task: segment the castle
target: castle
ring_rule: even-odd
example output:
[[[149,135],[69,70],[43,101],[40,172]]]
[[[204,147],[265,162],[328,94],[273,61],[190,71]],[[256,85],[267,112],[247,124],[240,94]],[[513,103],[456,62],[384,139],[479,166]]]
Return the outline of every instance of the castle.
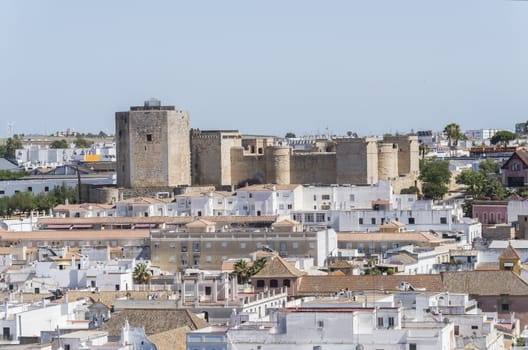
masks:
[[[159,100],[150,99],[141,107],[131,107],[129,112],[116,112],[117,178],[117,186],[128,188],[198,186],[208,185],[221,186],[243,185],[247,183],[306,184],[347,184],[366,185],[376,183],[380,180],[391,180],[396,192],[403,188],[414,186],[419,174],[419,157],[418,140],[416,136],[399,136],[356,138],[324,138],[311,141],[300,149],[286,140],[270,136],[246,136],[235,130],[223,130],[205,131],[189,128],[189,113],[177,109],[173,106],[162,106]]]

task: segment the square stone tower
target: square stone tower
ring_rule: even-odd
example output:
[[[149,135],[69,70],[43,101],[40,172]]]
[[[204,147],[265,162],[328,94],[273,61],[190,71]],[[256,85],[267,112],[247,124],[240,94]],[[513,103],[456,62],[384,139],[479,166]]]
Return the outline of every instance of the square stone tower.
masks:
[[[162,106],[160,101],[155,99],[146,100],[144,106],[131,107],[129,111],[116,113],[117,180],[117,186],[128,188],[151,187],[173,187],[191,185],[190,164],[190,127],[189,112],[180,110],[176,110],[174,106]]]

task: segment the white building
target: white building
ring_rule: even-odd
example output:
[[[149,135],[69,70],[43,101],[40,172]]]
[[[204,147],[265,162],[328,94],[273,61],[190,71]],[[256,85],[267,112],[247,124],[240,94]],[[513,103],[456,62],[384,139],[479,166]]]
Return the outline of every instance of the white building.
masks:
[[[268,349],[273,350],[301,349],[318,350],[328,349],[333,350],[357,349],[359,344],[363,345],[362,349],[368,350],[383,349],[389,350],[412,349],[450,350],[454,348],[453,339],[453,324],[441,322],[410,322],[402,320],[402,309],[398,307],[370,307],[362,308],[346,307],[297,307],[281,309],[269,322],[247,323],[237,323],[227,327],[211,327],[187,333],[187,350],[209,349],[232,350]]]
[[[84,317],[86,309],[85,304],[86,300],[80,300],[68,302],[67,300],[61,303],[53,304],[44,299],[41,301],[33,304],[25,303],[19,298],[15,294],[11,293],[9,298],[2,306],[2,312],[0,312],[0,326],[3,330],[4,339],[16,340],[20,337],[39,337],[41,331],[46,330],[52,331],[58,328],[65,329],[88,329],[89,323]]]

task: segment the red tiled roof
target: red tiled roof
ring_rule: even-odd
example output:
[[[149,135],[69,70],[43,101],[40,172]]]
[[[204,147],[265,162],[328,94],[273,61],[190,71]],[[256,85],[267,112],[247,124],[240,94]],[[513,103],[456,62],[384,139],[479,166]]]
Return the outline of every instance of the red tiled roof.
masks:
[[[297,294],[302,296],[325,295],[330,295],[347,288],[352,291],[381,290],[399,290],[398,288],[402,282],[408,282],[415,288],[425,288],[426,291],[439,292],[445,290],[440,274],[420,274],[418,275],[366,275],[344,276],[302,276],[299,280],[299,285]]]

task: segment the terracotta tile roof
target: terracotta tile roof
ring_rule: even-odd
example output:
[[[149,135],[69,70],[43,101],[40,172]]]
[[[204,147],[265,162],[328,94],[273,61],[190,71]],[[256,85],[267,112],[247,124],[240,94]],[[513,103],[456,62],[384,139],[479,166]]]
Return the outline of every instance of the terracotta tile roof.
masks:
[[[399,232],[395,233],[375,232],[364,233],[348,232],[339,232],[337,234],[338,242],[347,242],[386,241],[405,241],[428,242],[435,242],[444,241],[444,239],[433,234],[429,232]]]
[[[392,220],[390,222],[380,225],[381,228],[400,228],[405,227],[405,224],[402,223],[398,221]]]
[[[392,291],[397,290],[402,282],[407,282],[416,288],[424,288],[428,291],[433,292],[445,291],[440,274],[421,274],[419,275],[370,275],[348,276],[304,276],[300,278],[297,294],[301,296],[330,295],[347,288],[353,291],[380,290],[387,290]]]
[[[521,256],[514,247],[510,243],[502,252],[500,256],[499,255],[499,259],[504,259],[508,260],[511,259],[520,260],[522,259]]]
[[[188,325],[183,327],[177,328],[155,334],[148,337],[150,341],[151,341],[157,346],[158,350],[186,350],[186,333],[192,330]]]
[[[413,257],[408,254],[402,253],[394,255],[388,259],[389,263],[396,264],[402,264],[404,265],[415,264],[417,263],[417,259]]]
[[[150,309],[127,309],[113,313],[110,320],[103,324],[100,330],[107,331],[110,337],[119,337],[121,334],[121,329],[127,319],[131,327],[144,327],[146,336],[150,336],[171,330],[178,329],[184,327],[188,327],[192,330],[200,329],[206,327],[207,323],[194,315],[186,309]]]
[[[214,226],[215,224],[214,222],[199,218],[201,219],[197,219],[185,225],[187,227],[199,227]]]
[[[345,276],[346,274],[340,270],[337,270],[333,272],[330,274],[333,276]]]
[[[348,268],[349,269],[354,267],[349,263],[347,261],[341,260],[337,260],[333,262],[327,267],[334,269],[344,268]]]
[[[32,240],[95,240],[101,239],[105,240],[112,239],[140,239],[149,238],[149,230],[141,229],[129,230],[74,230],[42,231],[18,232],[1,232],[1,240],[19,240],[23,241]]]
[[[444,272],[442,276],[443,283],[447,291],[457,293],[465,293],[482,296],[494,296],[504,294],[519,296],[528,296],[528,283],[512,271],[503,270],[493,271],[482,271],[478,270],[476,271]]]
[[[211,194],[211,192],[214,197],[232,197],[234,196],[234,192],[219,191],[193,191],[181,194],[175,196],[175,198],[194,198],[207,197]]]
[[[149,205],[154,204],[163,204],[173,202],[173,198],[161,198],[141,197],[134,197],[136,198],[131,198],[124,200],[118,202],[117,204],[145,204]]]
[[[115,208],[115,205],[104,204],[92,203],[84,203],[82,204],[60,204],[54,207],[53,209],[54,211],[67,210],[72,210],[85,211],[98,209],[105,210],[111,209]]]
[[[66,225],[89,224],[125,225],[146,223],[163,224],[180,224],[182,225],[193,221],[197,218],[190,216],[166,217],[156,216],[158,217],[103,217],[81,218],[38,218],[38,223],[43,226],[50,225]],[[265,223],[270,224],[276,221],[277,216],[204,216],[200,218],[213,222],[225,224],[244,224]]]
[[[273,226],[282,226],[289,227],[297,225],[301,225],[299,224],[301,223],[295,220],[289,219],[283,219],[285,220],[278,221],[273,224]]]
[[[278,190],[293,190],[297,188],[302,185],[296,184],[254,184],[256,185],[251,185],[246,187],[240,188],[236,191],[251,191],[255,192],[260,191],[266,192],[267,191],[273,191],[273,189]]]
[[[476,270],[485,270],[489,271],[498,270],[500,269],[499,263],[497,262],[481,262],[483,263],[478,263],[476,267]]]
[[[252,277],[259,278],[275,278],[273,277],[282,278],[287,278],[291,277],[295,278],[306,274],[305,272],[301,271],[291,264],[286,261],[282,258],[277,255],[270,260],[267,261],[262,270],[257,273]]]

